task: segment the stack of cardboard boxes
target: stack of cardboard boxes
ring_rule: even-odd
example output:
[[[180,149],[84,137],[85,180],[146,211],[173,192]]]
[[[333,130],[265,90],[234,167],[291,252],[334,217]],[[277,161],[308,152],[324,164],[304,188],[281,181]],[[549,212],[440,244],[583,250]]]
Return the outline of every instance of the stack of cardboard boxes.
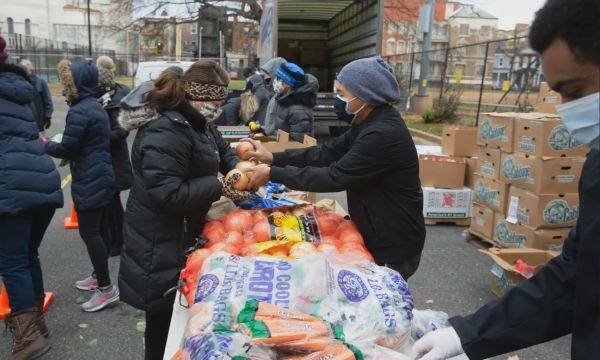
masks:
[[[420,152],[419,156],[420,176],[424,200],[423,212],[427,224],[433,224],[451,221],[458,225],[468,225],[470,221],[472,204],[472,177],[474,162],[473,156],[476,149],[477,128],[451,125],[444,127],[440,154],[426,153]]]
[[[492,259],[520,259],[528,264],[537,266],[541,258],[548,259],[558,254],[572,227],[576,224],[579,204],[578,183],[588,148],[576,142],[564,127],[559,115],[546,113],[489,113],[482,116],[478,133],[479,153],[473,199],[473,215],[470,229],[471,233],[501,249],[494,249]],[[501,266],[498,260],[492,270],[492,288],[497,295],[504,293],[507,288],[508,273],[516,271]]]
[[[577,194],[579,178],[588,149],[575,141],[564,127],[559,117],[553,114],[531,113],[490,113],[483,116],[478,135],[479,155],[476,180],[473,199],[475,203],[471,228],[472,233],[500,247],[523,247],[559,251],[571,227],[576,223],[579,199]]]

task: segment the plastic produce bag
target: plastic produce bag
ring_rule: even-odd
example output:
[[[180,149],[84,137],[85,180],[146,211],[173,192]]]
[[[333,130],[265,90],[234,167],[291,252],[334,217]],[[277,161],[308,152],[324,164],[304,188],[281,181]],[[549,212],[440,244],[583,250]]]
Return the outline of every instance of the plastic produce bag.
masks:
[[[449,316],[445,312],[430,310],[421,310],[413,309],[412,330],[412,335],[415,340],[419,339],[429,332],[437,330],[449,326],[448,320]]]
[[[290,309],[301,311],[342,327],[346,337],[352,339],[371,332],[383,347],[400,348],[410,337],[413,301],[406,283],[398,273],[390,269],[365,261],[352,265],[341,255],[314,254],[298,260],[285,260],[264,256],[245,258],[221,252],[217,252],[205,260],[196,287],[194,303],[213,302],[223,316],[229,318],[243,309],[247,300],[254,299]]]
[[[249,338],[242,334],[237,332],[223,330],[218,332],[189,336],[184,341],[184,348],[176,355],[179,360],[218,360],[222,359],[243,360],[269,360],[276,359],[275,353],[268,348],[252,346],[249,341]]]

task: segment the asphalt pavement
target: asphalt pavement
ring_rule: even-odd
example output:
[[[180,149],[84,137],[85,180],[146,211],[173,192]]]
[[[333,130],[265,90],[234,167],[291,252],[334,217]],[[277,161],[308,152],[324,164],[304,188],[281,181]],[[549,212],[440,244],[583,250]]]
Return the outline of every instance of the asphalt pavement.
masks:
[[[85,247],[76,230],[64,230],[63,223],[71,208],[70,182],[64,187],[65,207],[57,210],[44,239],[40,251],[46,289],[55,293],[55,299],[47,314],[48,325],[51,331],[50,342],[52,349],[43,359],[55,360],[76,359],[95,360],[120,359],[135,360],[143,358],[143,330],[145,325],[143,313],[124,304],[120,304],[99,313],[84,313],[79,306],[92,294],[75,290],[74,282],[90,274],[91,266]],[[415,300],[415,306],[420,309],[431,309],[444,311],[452,315],[468,314],[495,298],[490,291],[490,268],[493,262],[473,244],[466,242],[462,234],[464,228],[452,226],[428,226],[426,243],[419,270],[408,282]],[[493,359],[507,359],[509,355],[518,355],[521,360],[560,360],[569,359],[570,337],[565,337],[554,341],[510,354],[499,356]],[[46,132],[50,136],[63,131],[67,107],[63,99],[55,97],[55,108],[52,127]],[[0,337],[0,358],[6,358],[10,348],[10,336]],[[115,281],[118,274],[119,257],[110,259],[111,278]],[[346,207],[345,195],[341,193],[331,194],[321,194],[318,198],[334,198]],[[69,174],[68,167],[59,168],[62,180]],[[127,195],[123,194],[124,204]]]

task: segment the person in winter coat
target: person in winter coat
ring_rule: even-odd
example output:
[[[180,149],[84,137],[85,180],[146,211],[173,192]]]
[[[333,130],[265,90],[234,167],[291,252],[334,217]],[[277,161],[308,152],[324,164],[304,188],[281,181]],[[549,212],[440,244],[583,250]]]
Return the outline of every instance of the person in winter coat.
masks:
[[[254,119],[263,127],[264,123],[267,114],[267,109],[269,102],[273,95],[272,79],[274,78],[276,72],[280,66],[287,62],[283,57],[276,57],[266,62],[260,69],[260,73],[252,76],[247,79],[247,85],[246,90],[250,90],[259,102],[259,108],[254,115]]]
[[[121,107],[120,102],[129,92],[129,87],[114,81],[114,74],[111,70],[101,67],[99,70],[99,85],[103,94],[99,99],[103,106],[109,117],[111,129],[110,136],[110,147],[113,170],[115,177],[115,193],[108,212],[108,219],[110,235],[110,255],[115,256],[120,255],[123,241],[123,221],[124,211],[120,194],[123,191],[130,189],[133,175],[130,160],[127,139],[129,132],[121,127],[118,122],[118,118]]]
[[[218,126],[235,126],[244,125],[239,115],[241,107],[241,98],[239,97],[229,96],[224,102],[221,107],[221,113],[217,119],[215,119],[214,124]]]
[[[590,147],[580,178],[579,189],[579,215],[577,223],[564,243],[562,253],[551,261],[536,274],[508,291],[503,297],[487,304],[469,316],[458,316],[450,319],[450,327],[430,333],[415,344],[413,358],[429,359],[447,359],[464,352],[471,360],[483,359],[542,343],[571,333],[571,359],[599,359],[600,351],[600,143],[600,30],[597,23],[600,16],[600,4],[595,0],[549,0],[537,13],[530,32],[531,47],[541,55],[545,78],[552,89],[561,94],[563,103],[556,107],[566,128],[575,140]]]
[[[32,100],[36,90],[31,84],[25,71],[17,66],[2,63],[5,40],[0,36],[0,210],[0,277],[5,284],[12,312],[5,320],[13,339],[13,347],[10,355],[2,357],[12,360],[29,358],[42,355],[50,349],[44,338],[48,333],[43,313],[44,291],[43,275],[38,254],[39,247],[56,208],[63,206],[63,198],[60,186],[60,177],[51,158],[45,154],[44,146],[39,137],[36,122],[28,105]]]
[[[36,76],[33,71],[33,64],[28,60],[21,60],[20,64],[26,71],[37,93],[38,94],[34,100],[37,110],[36,118],[39,132],[43,132],[51,126],[51,122],[53,111],[53,104],[51,95],[46,81],[42,78]]]
[[[316,96],[319,87],[317,78],[309,74],[305,74],[301,68],[294,64],[289,62],[284,64],[277,70],[275,79],[273,84],[275,95],[270,101],[267,108],[267,114],[263,128],[266,134],[273,137],[277,135],[277,130],[282,130],[288,132],[291,140],[301,142],[303,141],[305,135],[312,136],[314,119],[313,113],[313,109],[316,104]]]
[[[345,102],[345,112],[353,117],[352,128],[331,143],[302,149],[294,149],[272,154],[255,141],[249,140],[257,150],[250,155],[271,167],[256,166],[249,187],[260,186],[269,180],[284,184],[291,189],[316,192],[328,192],[347,191],[349,214],[356,223],[377,264],[387,266],[398,271],[407,280],[418,268],[425,238],[425,228],[422,212],[423,200],[419,177],[418,159],[415,145],[406,125],[392,104],[399,100],[399,88],[391,67],[379,57],[356,60],[348,64],[341,70],[335,83],[338,97]]]
[[[65,128],[61,142],[46,142],[46,152],[53,157],[69,160],[72,177],[72,196],[79,222],[79,232],[86,246],[94,270],[93,274],[75,284],[78,289],[86,291],[95,291],[88,302],[82,303],[82,309],[87,312],[98,311],[119,300],[118,286],[112,285],[109,274],[108,263],[110,244],[110,238],[107,225],[109,208],[115,194],[115,182],[110,152],[110,119],[97,99],[98,89],[98,71],[95,65],[89,61],[82,61],[72,64],[67,60],[62,60],[57,67],[60,81],[64,89],[70,109],[67,115]]]
[[[219,116],[219,106],[227,96],[229,79],[226,71],[213,61],[201,60],[192,65],[182,76],[172,71],[164,71],[155,82],[155,87],[146,96],[147,105],[151,110],[145,122],[138,117],[131,119],[123,113],[120,122],[126,130],[138,129],[132,149],[133,182],[126,209],[124,229],[125,236],[119,278],[122,300],[146,313],[145,359],[162,359],[166,343],[175,294],[172,289],[177,286],[179,274],[185,264],[185,251],[196,244],[196,237],[201,233],[205,217],[212,203],[220,198],[222,194],[229,197],[244,196],[231,189],[230,185],[217,176],[219,172],[225,174],[240,161],[234,152],[211,122]]]

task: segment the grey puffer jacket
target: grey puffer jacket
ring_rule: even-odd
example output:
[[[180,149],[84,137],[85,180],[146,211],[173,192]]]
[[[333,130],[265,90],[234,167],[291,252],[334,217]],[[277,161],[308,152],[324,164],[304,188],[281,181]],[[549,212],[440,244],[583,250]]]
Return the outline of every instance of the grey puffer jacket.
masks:
[[[268,136],[275,136],[278,130],[282,130],[288,132],[291,140],[301,142],[303,141],[304,135],[313,135],[313,125],[314,121],[313,112],[313,108],[316,104],[316,97],[319,87],[318,80],[313,76],[307,73],[305,84],[292,92],[282,97],[275,96],[268,105],[267,114],[263,128]]]

